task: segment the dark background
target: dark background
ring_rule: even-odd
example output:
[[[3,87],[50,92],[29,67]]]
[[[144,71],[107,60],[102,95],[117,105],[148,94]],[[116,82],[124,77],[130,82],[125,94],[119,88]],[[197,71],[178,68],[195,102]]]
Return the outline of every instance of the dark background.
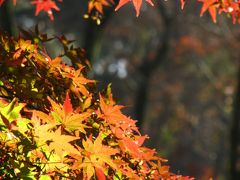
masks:
[[[79,0],[64,1],[59,5],[61,12],[54,12],[55,21],[50,21],[46,14],[42,13],[37,17],[34,16],[34,7],[25,0],[19,1],[15,8],[9,1],[0,8],[0,27],[15,35],[18,35],[18,27],[28,29],[33,27],[38,23],[41,31],[53,35],[59,35],[64,34],[67,38],[76,40],[75,44],[85,48],[88,56],[91,61],[93,69],[89,74],[90,77],[99,80],[98,89],[102,89],[112,82],[113,94],[119,104],[126,105],[125,113],[137,120],[143,134],[147,134],[151,137],[145,145],[156,148],[161,156],[169,160],[169,164],[175,173],[193,176],[197,179],[208,179],[212,177],[216,179],[239,179],[240,165],[239,157],[240,145],[240,135],[239,131],[240,125],[240,71],[239,67],[240,53],[240,30],[239,25],[233,25],[230,18],[220,15],[217,24],[213,23],[210,17],[206,14],[201,18],[199,17],[200,3],[190,0],[182,12],[178,1],[165,1],[155,2],[154,8],[144,4],[140,15],[137,19],[131,3],[121,8],[118,12],[114,12],[112,8],[106,8],[102,24],[98,26],[95,22],[88,19],[84,19],[83,15],[87,12],[87,3]],[[56,43],[52,42],[48,46],[53,57],[62,51]]]

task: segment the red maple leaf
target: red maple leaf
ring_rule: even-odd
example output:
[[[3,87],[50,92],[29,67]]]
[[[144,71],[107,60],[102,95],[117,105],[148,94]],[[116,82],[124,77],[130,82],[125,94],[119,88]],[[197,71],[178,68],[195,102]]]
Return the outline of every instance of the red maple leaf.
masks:
[[[181,9],[183,9],[185,5],[186,1],[187,0],[181,0]]]
[[[52,9],[54,9],[58,11],[60,10],[59,8],[54,1],[50,0],[32,0],[32,2],[31,3],[36,5],[36,8],[35,15],[37,15],[41,12],[39,11],[45,11],[47,13],[51,20],[54,20]],[[60,2],[63,0],[57,0]]]
[[[132,0],[133,3],[134,7],[136,11],[136,16],[138,17],[140,13],[140,11],[142,4],[142,0]],[[126,4],[131,1],[131,0],[120,0],[116,8],[115,7],[115,11],[116,11]],[[153,0],[146,0],[146,2],[150,4],[152,6],[154,6],[153,2],[151,1]]]
[[[69,94],[67,91],[66,96],[63,106],[63,110],[64,108],[65,115],[67,115],[73,112],[73,110],[70,97],[69,98]]]
[[[106,180],[106,176],[104,174],[103,170],[100,168],[95,168],[97,178],[99,179],[97,180]]]

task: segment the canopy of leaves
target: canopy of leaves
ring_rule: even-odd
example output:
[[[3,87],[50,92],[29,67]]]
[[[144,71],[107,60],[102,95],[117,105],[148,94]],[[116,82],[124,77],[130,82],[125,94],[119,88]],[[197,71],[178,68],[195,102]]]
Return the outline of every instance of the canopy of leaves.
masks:
[[[0,176],[5,178],[34,179],[49,179],[53,178],[82,179],[122,179],[193,179],[171,173],[168,166],[164,165],[165,160],[157,156],[155,150],[142,146],[147,137],[140,134],[134,120],[121,113],[122,106],[116,105],[112,97],[110,85],[106,92],[96,93],[95,82],[86,77],[87,62],[81,49],[71,46],[71,42],[64,37],[57,38],[63,46],[65,53],[53,59],[49,57],[44,47],[44,42],[48,41],[47,35],[39,34],[36,27],[36,33],[23,32],[25,36],[16,39],[5,34],[0,34],[0,140],[0,151],[1,161]],[[72,66],[64,64],[62,60],[63,55],[71,60]]]

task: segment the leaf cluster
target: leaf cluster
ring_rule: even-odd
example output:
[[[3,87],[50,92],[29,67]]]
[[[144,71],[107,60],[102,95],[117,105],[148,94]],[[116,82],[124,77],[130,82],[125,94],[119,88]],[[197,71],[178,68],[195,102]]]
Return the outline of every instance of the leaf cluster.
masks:
[[[22,102],[26,103],[28,107],[44,110],[50,105],[47,96],[59,102],[64,102],[65,94],[68,90],[74,94],[74,103],[79,103],[83,102],[89,94],[89,91],[94,85],[96,81],[85,78],[86,70],[88,62],[85,57],[85,53],[83,49],[73,47],[75,46],[69,45],[72,42],[67,40],[64,36],[54,38],[62,44],[64,53],[54,59],[50,58],[44,46],[45,41],[53,40],[48,38],[46,34],[39,35],[36,27],[36,33],[23,31],[25,38],[19,38],[15,39],[4,33],[0,33],[0,96],[10,100],[16,97]],[[77,70],[67,65],[62,63],[62,57],[70,59],[73,66],[77,67]]]
[[[223,13],[232,18],[233,23],[240,23],[240,1],[238,0],[196,0],[203,4],[200,13],[201,17],[205,12],[209,12],[210,15],[215,23],[217,22],[217,14],[219,14]],[[87,14],[84,15],[85,19],[90,17],[98,23],[96,24],[100,24],[102,16],[104,13],[103,7],[108,7],[113,5],[115,1],[111,0],[88,0],[88,10]],[[63,0],[29,0],[31,4],[35,5],[36,6],[35,15],[38,15],[42,11],[46,13],[52,21],[53,19],[54,21],[53,10],[60,11],[60,9],[57,4]],[[115,9],[115,11],[116,11],[130,2],[132,2],[133,5],[136,12],[136,14],[137,18],[140,14],[140,12],[142,5],[142,1],[144,0],[119,0],[119,1]],[[188,0],[180,0],[181,6],[182,10]],[[154,6],[154,3],[150,0],[145,0],[149,5]],[[6,1],[4,0],[0,0],[0,6]],[[13,0],[13,4],[16,5],[17,1],[18,0]]]
[[[96,82],[87,78],[88,63],[81,48],[77,48],[71,45],[71,42],[64,37],[55,37],[63,46],[64,53],[52,59],[45,49],[44,43],[50,40],[46,34],[39,34],[37,27],[34,33],[23,31],[24,35],[17,38],[10,37],[5,33],[0,33],[0,158],[0,177],[5,179],[97,179],[101,180],[110,179],[193,179],[171,173],[168,166],[164,165],[165,160],[157,156],[155,150],[143,146],[144,141],[149,137],[140,134],[134,120],[121,113],[122,106],[116,105],[113,99],[110,86],[104,91],[100,93],[96,92]],[[71,66],[63,63],[63,56],[71,59]]]

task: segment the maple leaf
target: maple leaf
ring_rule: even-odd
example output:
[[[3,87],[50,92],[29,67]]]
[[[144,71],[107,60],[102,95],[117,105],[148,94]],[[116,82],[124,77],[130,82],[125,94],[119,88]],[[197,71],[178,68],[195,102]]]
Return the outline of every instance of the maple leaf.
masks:
[[[160,158],[156,156],[155,155],[157,154],[155,149],[151,149],[146,147],[141,147],[142,152],[142,156],[144,160],[148,161],[153,160],[159,160],[167,162],[166,161],[168,160]]]
[[[100,104],[101,112],[98,111],[97,114],[100,116],[98,117],[105,119],[110,125],[114,125],[111,128],[115,134],[118,138],[121,138],[125,133],[133,131],[138,132],[138,128],[136,126],[136,121],[133,120],[127,117],[120,111],[124,106],[115,105],[111,102],[108,104],[106,104],[102,96],[100,94]]]
[[[213,4],[217,2],[217,0],[198,0],[203,3],[201,10],[201,15],[202,15],[207,11],[209,7],[213,5]]]
[[[62,123],[66,130],[70,132],[72,132],[76,130],[78,130],[83,133],[86,133],[84,128],[87,128],[88,126],[83,124],[83,121],[90,117],[91,115],[91,113],[89,112],[85,112],[80,114],[75,114],[65,119],[64,119]]]
[[[102,177],[104,175],[103,172],[107,167],[107,165],[108,165],[114,169],[118,168],[111,157],[111,156],[116,154],[119,151],[116,149],[114,149],[110,147],[103,145],[102,142],[101,134],[100,133],[93,143],[92,140],[88,138],[87,139],[82,141],[83,148],[84,148],[82,152],[85,156],[83,161],[81,161],[81,163],[76,162],[73,166],[74,168],[83,169],[84,173],[87,177],[89,180],[94,174],[96,170],[97,176],[101,176]]]
[[[52,9],[54,9],[58,11],[60,10],[59,8],[54,1],[50,0],[32,0],[32,2],[31,3],[36,5],[36,8],[35,15],[37,15],[41,12],[39,11],[45,11],[47,13],[51,20],[54,20]],[[63,0],[59,0],[60,2]]]
[[[95,80],[92,80],[85,78],[81,72],[82,72],[83,68],[77,69],[79,70],[75,70],[72,68],[68,68],[63,65],[60,67],[65,70],[62,73],[60,70],[60,73],[64,76],[62,77],[67,77],[71,79],[72,83],[70,87],[70,90],[76,94],[76,96],[80,98],[80,93],[85,96],[88,97],[90,95],[88,89],[86,87],[87,84],[90,83],[95,83]],[[58,69],[59,71],[59,68]]]
[[[201,16],[208,10],[214,22],[216,23],[216,8],[215,3],[219,0],[198,0],[203,3],[203,5],[201,9],[201,13],[200,14]]]
[[[58,104],[51,99],[49,97],[49,100],[52,106],[52,111],[50,112],[51,116],[51,117],[43,113],[35,111],[35,114],[39,117],[43,119],[44,121],[48,120],[48,124],[49,122],[54,123],[60,125],[66,130],[69,132],[74,132],[75,130],[79,130],[80,132],[85,133],[84,127],[85,129],[87,126],[83,124],[83,121],[90,117],[91,116],[91,112],[75,113],[73,113],[72,105],[70,99],[68,95],[66,95],[66,99],[63,106]]]
[[[113,1],[105,0],[90,0],[88,3],[88,13],[89,13],[95,8],[99,13],[103,14],[103,6],[110,6]]]
[[[232,1],[221,1],[219,12],[224,12],[229,14],[233,17],[232,18],[234,25],[236,22],[240,23],[240,1],[236,1],[230,0]]]
[[[61,158],[64,153],[64,155],[73,154],[79,154],[79,151],[72,145],[69,142],[79,139],[78,137],[67,135],[62,135],[61,133],[61,129],[59,128],[54,132],[50,132],[46,133],[46,136],[48,136],[48,139],[51,141],[49,145],[50,150],[54,150]]]
[[[17,65],[23,64],[28,61],[27,60],[25,57],[27,52],[28,56],[28,58],[34,57],[37,52],[37,50],[36,52],[37,46],[33,44],[32,44],[31,40],[18,39],[20,40],[17,43],[15,47],[16,51],[13,56],[14,62],[13,60],[12,64]]]
[[[141,158],[143,158],[143,154],[141,149],[140,148],[147,136],[139,136],[137,140],[133,140],[132,138],[125,137],[120,140],[119,141],[119,145],[123,152],[125,153],[126,151],[130,152],[128,153],[133,156],[133,158],[143,159]]]
[[[5,0],[0,0],[0,5],[2,5],[3,4]]]
[[[58,128],[58,129],[54,131],[53,129],[57,127],[53,124],[41,124],[41,122],[34,116],[33,116],[31,121],[34,128],[34,137],[35,141],[37,144],[37,146],[42,148],[44,147],[48,149],[49,149],[50,152],[53,151],[57,153],[60,157],[62,157],[71,153],[74,154],[79,154],[79,151],[72,145],[69,142],[79,139],[79,137],[69,135],[65,135],[61,134],[61,128]]]
[[[134,8],[135,8],[137,18],[140,14],[140,10],[142,5],[142,0],[132,0],[132,1],[133,3]],[[126,4],[131,1],[131,0],[120,0],[116,8],[115,7],[115,11],[119,10],[120,8]],[[150,0],[146,0],[146,2],[152,6],[154,6],[153,2]]]
[[[40,120],[33,116],[31,120],[31,122],[34,128],[34,139],[38,147],[44,146],[45,145],[47,141],[51,140],[51,137],[48,136],[48,131],[54,128],[56,126],[53,124],[47,124],[41,125]]]
[[[120,110],[125,106],[114,105],[116,106],[112,105],[109,105],[105,103],[105,101],[101,95],[100,96],[100,107],[103,114],[103,116],[101,117],[105,118],[111,125],[111,123],[114,124],[118,123],[118,121],[122,119],[123,117],[124,119],[124,115],[121,112]]]

